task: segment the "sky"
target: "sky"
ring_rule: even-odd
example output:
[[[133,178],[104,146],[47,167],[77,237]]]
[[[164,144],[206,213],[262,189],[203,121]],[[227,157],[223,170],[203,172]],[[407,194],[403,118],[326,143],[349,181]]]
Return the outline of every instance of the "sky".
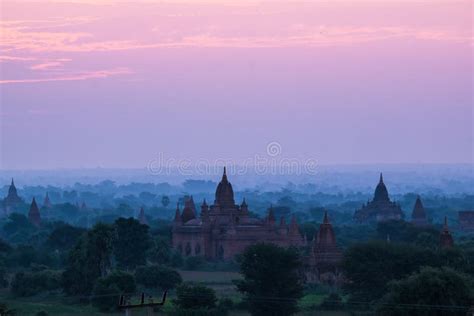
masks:
[[[238,163],[259,155],[275,157],[268,147],[275,144],[278,157],[315,160],[320,164],[422,163],[473,163],[473,62],[472,1],[439,0],[425,1],[396,0],[392,1],[320,1],[184,0],[180,1],[48,0],[40,1],[2,0],[0,4],[0,169],[111,168],[144,168],[159,157],[172,161],[230,159]]]

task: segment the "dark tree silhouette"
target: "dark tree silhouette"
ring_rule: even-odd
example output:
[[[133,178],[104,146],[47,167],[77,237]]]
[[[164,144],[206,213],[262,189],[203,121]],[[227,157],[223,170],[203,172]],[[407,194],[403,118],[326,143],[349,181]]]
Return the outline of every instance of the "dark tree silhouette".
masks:
[[[245,279],[235,281],[238,290],[245,295],[245,301],[249,304],[249,309],[252,315],[277,315],[275,316],[292,315],[298,311],[297,305],[298,299],[302,297],[303,293],[303,278],[301,274],[301,262],[298,253],[292,249],[285,249],[272,244],[257,244],[247,248],[241,257],[241,261],[240,270]]]

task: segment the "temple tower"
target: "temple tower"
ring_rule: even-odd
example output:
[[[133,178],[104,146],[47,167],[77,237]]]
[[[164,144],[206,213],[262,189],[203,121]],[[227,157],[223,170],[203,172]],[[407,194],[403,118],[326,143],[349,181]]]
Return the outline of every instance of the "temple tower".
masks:
[[[144,225],[148,225],[148,223],[144,212],[144,208],[142,207],[141,207],[139,212],[138,219],[140,223],[140,224]]]
[[[380,175],[378,186],[377,184],[374,194],[373,202],[390,202],[388,191],[384,183],[383,179],[383,175],[381,172]]]
[[[373,199],[365,204],[358,210],[354,214],[354,218],[358,223],[362,223],[379,222],[391,220],[401,220],[404,218],[404,214],[401,209],[399,204],[390,200],[387,188],[384,182],[382,172],[380,175],[379,182],[376,187]]]
[[[185,205],[183,210],[181,218],[184,224],[185,223],[196,218],[196,210],[195,205],[193,199],[193,197],[191,196],[185,201]]]
[[[223,175],[222,178],[217,187],[215,195],[215,204],[220,206],[220,207],[224,209],[227,208],[235,208],[235,204],[234,195],[233,189],[231,183],[228,181],[226,171],[226,167],[224,167]]]
[[[313,242],[310,258],[310,264],[312,272],[312,275],[317,277],[317,281],[332,284],[336,284],[339,279],[339,266],[343,257],[343,253],[337,245],[334,231],[329,219],[327,212],[325,212],[323,222],[320,226],[319,230]]]
[[[45,198],[43,202],[43,207],[48,209],[52,208],[52,204],[50,200],[48,192],[47,191]]]
[[[447,217],[445,216],[443,228],[441,232],[440,239],[440,247],[443,249],[452,248],[454,245],[454,241],[452,236],[449,230],[447,219]]]
[[[270,227],[274,227],[276,222],[276,220],[273,209],[273,206],[271,205],[268,211],[267,220],[267,225]]]
[[[16,208],[23,203],[23,200],[19,197],[13,178],[12,178],[10,187],[9,188],[8,193],[4,200],[3,199],[4,210],[7,214],[8,213],[15,210],[15,208]]]
[[[35,226],[38,227],[41,225],[41,218],[40,214],[39,209],[35,200],[35,198],[33,198],[28,215],[29,222]]]
[[[412,224],[413,224],[417,226],[427,226],[428,222],[426,217],[426,213],[420,197],[421,196],[418,196],[415,203],[412,213]]]
[[[179,203],[177,203],[177,207],[176,208],[174,220],[173,222],[173,226],[181,226],[183,223],[182,217],[181,216],[179,207]]]

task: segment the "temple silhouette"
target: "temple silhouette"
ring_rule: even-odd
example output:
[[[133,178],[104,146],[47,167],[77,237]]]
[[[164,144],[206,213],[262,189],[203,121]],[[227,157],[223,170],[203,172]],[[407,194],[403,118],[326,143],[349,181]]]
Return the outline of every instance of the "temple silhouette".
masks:
[[[305,238],[300,234],[298,224],[295,217],[292,218],[290,224],[286,224],[284,217],[278,223],[271,206],[267,215],[263,220],[251,216],[245,198],[239,206],[235,203],[232,185],[228,180],[225,167],[224,172],[216,190],[214,203],[209,207],[204,199],[202,204],[200,216],[196,216],[196,208],[192,197],[186,200],[182,213],[177,206],[172,232],[173,247],[186,256],[202,256],[208,259],[232,259],[237,254],[242,253],[247,246],[260,242],[267,242],[286,247],[292,246],[301,247],[305,245]]]
[[[372,201],[368,201],[367,204],[364,204],[361,209],[357,210],[354,215],[354,220],[359,223],[379,222],[391,220],[404,220],[404,214],[399,204],[390,200],[389,196],[388,191],[384,183],[382,174],[380,174],[379,182],[375,190],[374,197]]]

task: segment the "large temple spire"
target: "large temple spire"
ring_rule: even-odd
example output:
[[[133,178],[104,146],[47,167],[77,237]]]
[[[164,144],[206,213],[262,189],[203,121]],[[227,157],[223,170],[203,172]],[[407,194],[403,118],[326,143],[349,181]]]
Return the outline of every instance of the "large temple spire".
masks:
[[[222,208],[231,208],[235,207],[234,192],[231,184],[228,180],[226,171],[226,167],[224,167],[222,178],[220,182],[217,187],[215,195],[215,204],[217,204]]]
[[[384,174],[380,173],[380,177],[379,182],[376,188],[373,201],[376,202],[388,202],[390,201],[388,191],[384,183],[383,179],[383,175]]]
[[[9,187],[7,196],[6,196],[4,200],[3,199],[4,208],[7,213],[11,211],[15,211],[18,206],[23,203],[23,201],[19,196],[17,190],[15,186],[14,179],[12,178],[10,187]]]
[[[14,183],[14,179],[12,177],[10,188],[9,186],[8,197],[13,198],[19,197],[18,196],[16,187]]]

